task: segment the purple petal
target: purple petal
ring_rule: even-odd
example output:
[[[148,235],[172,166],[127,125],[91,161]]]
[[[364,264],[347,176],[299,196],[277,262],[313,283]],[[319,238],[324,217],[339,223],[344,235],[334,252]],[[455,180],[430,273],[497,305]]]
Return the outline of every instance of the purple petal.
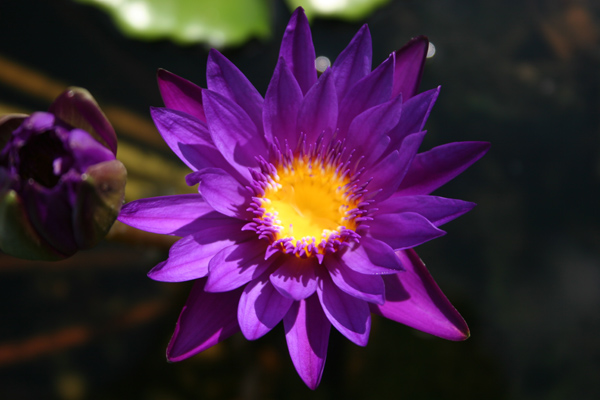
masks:
[[[398,195],[393,195],[388,199],[383,202],[378,203],[375,215],[408,212],[414,212],[423,216],[436,226],[440,226],[458,217],[471,210],[476,204],[471,202],[434,196],[425,195],[404,196],[400,194]]]
[[[402,143],[402,147],[397,151],[393,151],[386,156],[379,162],[365,172],[363,178],[373,177],[368,186],[369,191],[375,193],[373,199],[381,201],[390,197],[398,188],[402,182],[410,165],[416,154],[421,144],[426,132],[421,132],[408,135]],[[380,190],[378,193],[374,192]]]
[[[96,139],[107,146],[114,155],[116,155],[117,149],[117,139],[116,134],[112,126],[92,96],[87,90],[82,88],[73,87],[68,89],[56,98],[49,108],[49,112],[55,115],[63,121],[76,128],[79,128],[89,133]]]
[[[429,43],[428,38],[424,36],[420,36],[412,39],[400,49],[396,51],[396,59],[394,75],[394,81],[392,95],[395,96],[401,93],[406,101],[415,95],[418,89],[420,83]]]
[[[320,266],[315,258],[307,258],[303,259],[295,256],[286,257],[281,266],[271,273],[270,280],[276,289],[284,296],[296,300],[302,300],[307,298],[315,292],[317,285],[315,271]]]
[[[158,86],[164,103],[166,108],[181,111],[197,118],[202,122],[206,122],[202,100],[202,88],[183,78],[163,69],[159,69],[157,75]]]
[[[399,187],[398,192],[404,195],[411,195],[428,194],[440,187],[461,173],[481,157],[488,151],[490,144],[486,142],[455,142],[436,147],[426,152],[418,154],[413,160],[405,177]]]
[[[235,179],[223,170],[215,168],[207,168],[197,172],[197,177],[200,182],[199,187],[199,191],[207,203],[216,211],[228,216],[248,220],[252,219],[253,215],[251,212],[246,210],[250,202],[251,195],[248,190],[244,187]]]
[[[370,331],[371,324],[370,311],[368,303],[360,299],[354,297],[338,289],[327,274],[321,274],[321,278],[317,291],[318,296],[324,312],[328,319],[334,327],[351,341],[360,346],[366,346]]]
[[[393,77],[394,59],[392,55],[373,71],[359,81],[349,90],[347,95],[340,101],[339,110],[338,127],[343,135],[346,133],[351,122],[357,115],[370,108],[388,101],[391,99]]]
[[[369,275],[374,275],[393,274],[403,270],[401,263],[391,247],[381,241],[365,236],[360,239],[360,245],[348,250],[341,255],[339,259],[344,265],[358,273]]]
[[[213,142],[227,161],[243,176],[250,182],[251,178],[248,168],[257,166],[256,156],[267,157],[267,144],[264,136],[240,106],[217,93],[209,90],[203,90],[203,100],[208,124]]]
[[[73,254],[78,250],[78,246],[75,240],[74,233],[74,229],[71,218],[73,210],[73,205],[69,198],[69,194],[75,193],[75,187],[79,185],[79,174],[77,174],[76,183],[62,176],[62,181],[58,185],[51,189],[43,187],[36,182],[24,184],[20,195],[26,210],[30,221],[35,231],[55,250],[65,256],[69,256]]]
[[[386,287],[386,303],[382,305],[371,305],[371,311],[393,320],[430,334],[450,340],[463,340],[469,337],[469,329],[464,320],[441,291],[414,250],[410,249],[403,251],[399,251],[398,255],[406,269],[405,273],[394,275],[384,276]]]
[[[69,133],[68,144],[72,152],[73,157],[80,170],[86,171],[90,166],[115,159],[114,154],[107,148],[102,145],[88,133],[80,129],[74,129]]]
[[[367,187],[372,198],[379,200],[382,200],[390,196],[394,193],[401,182],[404,174],[402,170],[402,160],[399,151],[393,151],[390,153],[364,173],[360,180],[369,182]]]
[[[162,234],[169,234],[179,236],[185,236],[194,232],[197,228],[194,227],[193,222],[199,218],[211,216],[214,218],[218,217],[230,219],[229,217],[216,213],[212,207],[207,204],[199,194],[184,194],[182,195],[176,195],[141,199],[127,203],[123,206],[119,215],[118,220],[128,225],[145,231]]]
[[[360,29],[353,38],[349,44],[337,57],[332,67],[336,89],[340,99],[346,96],[347,92],[361,79],[368,75],[371,71],[372,55],[372,46],[370,33],[367,25],[365,24]]]
[[[330,277],[337,287],[350,295],[364,301],[371,302],[379,304],[383,304],[385,300],[384,295],[385,287],[381,276],[377,275],[363,274],[356,272],[345,265],[342,260],[336,256],[326,257],[324,263],[328,270]]]
[[[421,215],[413,212],[406,212],[398,214],[386,214],[378,215],[374,220],[369,222],[370,229],[369,231],[372,236],[386,243],[396,250],[411,248],[438,237],[443,236],[445,232],[435,227],[428,219]]]
[[[251,232],[241,230],[243,223],[230,218],[230,223],[214,226],[209,226],[192,235],[182,238],[171,247],[168,259],[160,263],[147,274],[152,280],[167,282],[179,282],[191,280],[203,277],[208,274],[210,260],[223,249],[243,241],[251,240],[254,236]]]
[[[306,134],[307,142],[310,143],[314,142],[321,134],[325,133],[326,143],[331,137],[336,127],[338,108],[337,97],[334,85],[329,68],[322,75],[316,84],[309,90],[301,104],[298,115],[297,126],[298,132]]]
[[[277,137],[283,147],[286,141],[291,149],[299,142],[296,133],[296,123],[298,116],[298,111],[303,98],[302,92],[296,80],[287,66],[284,59],[280,58],[266,93],[263,114],[263,121],[265,129],[265,133],[268,138]]]
[[[242,332],[247,340],[254,340],[260,338],[276,326],[283,318],[286,315],[294,301],[291,299],[283,296],[275,289],[266,276],[265,279],[252,281],[245,288],[241,296],[238,308],[238,321]]]
[[[280,50],[279,57],[284,59],[297,81],[304,95],[310,88],[317,82],[317,73],[314,62],[316,57],[309,24],[303,9],[298,7],[291,17],[283,37]]]
[[[401,115],[402,107],[402,96],[397,97],[387,102],[371,108],[358,115],[351,123],[346,137],[345,146],[349,149],[355,149],[359,151],[359,155],[364,155],[365,158],[362,165],[369,166],[381,156],[390,143],[390,139],[387,135],[389,131],[397,125]]]
[[[393,150],[398,149],[405,137],[412,133],[423,131],[425,123],[438,96],[440,87],[422,93],[404,102],[402,106],[402,114],[398,124],[388,133],[391,139],[389,148]]]
[[[208,293],[203,290],[204,279],[195,283],[177,322],[174,333],[167,348],[167,360],[174,362],[188,358],[224,340],[240,330],[236,316],[236,312],[242,289],[233,292],[219,293]]]
[[[331,325],[323,312],[317,296],[313,296],[305,300],[293,303],[283,320],[287,343],[291,359],[300,377],[310,389],[314,390],[320,383],[326,359],[329,336]]]
[[[240,70],[230,61],[215,49],[210,49],[207,64],[207,86],[209,90],[216,92],[240,106],[254,123],[258,130],[262,131],[262,113],[263,99],[261,95]]]
[[[233,290],[247,283],[251,280],[257,278],[269,267],[276,257],[274,256],[265,261],[265,255],[268,243],[262,240],[251,240],[246,242],[230,246],[222,250],[213,257],[209,264],[209,274],[205,290],[211,292],[220,292]]]
[[[194,171],[200,170],[206,168],[219,168],[224,170],[239,179],[243,179],[235,169],[225,159],[214,145],[206,124],[198,119],[179,111],[162,108],[151,108],[151,115],[158,130],[171,149],[188,167]]]

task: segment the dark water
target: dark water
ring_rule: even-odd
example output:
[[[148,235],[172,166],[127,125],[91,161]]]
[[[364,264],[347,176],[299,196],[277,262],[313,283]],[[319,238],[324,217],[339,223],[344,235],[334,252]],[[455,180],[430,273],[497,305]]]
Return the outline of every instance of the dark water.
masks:
[[[417,249],[444,292],[468,321],[473,337],[460,344],[433,338],[387,320],[375,317],[369,345],[361,349],[334,333],[321,386],[313,393],[301,383],[289,359],[281,326],[257,342],[247,342],[239,335],[192,359],[175,364],[166,364],[164,352],[189,284],[160,284],[147,279],[144,273],[166,256],[166,248],[112,241],[61,264],[28,263],[0,256],[0,397],[8,399],[328,399],[332,398],[361,399],[592,399],[600,397],[600,157],[600,3],[591,1],[393,1],[367,19],[374,41],[374,63],[378,63],[413,36],[426,33],[438,51],[427,63],[421,90],[442,85],[442,93],[430,117],[425,148],[453,141],[484,140],[492,142],[492,149],[479,163],[435,194],[478,202],[476,209],[445,227],[449,234]],[[148,107],[162,105],[155,82],[156,69],[162,67],[204,86],[207,49],[201,46],[178,47],[168,42],[145,43],[122,38],[102,12],[67,1],[1,0],[0,5],[0,56],[55,82],[87,87],[104,107],[131,112],[148,120]],[[280,37],[290,14],[280,2],[273,1],[273,39],[224,52],[264,94],[276,61]],[[28,78],[20,85],[0,73],[0,105],[28,111],[47,108],[52,90]],[[318,54],[335,58],[361,25],[316,19],[312,32]],[[127,119],[116,128],[123,142],[169,162],[174,161],[153,131]],[[177,190],[166,183],[153,184],[140,172],[129,170],[141,193],[171,193]]]

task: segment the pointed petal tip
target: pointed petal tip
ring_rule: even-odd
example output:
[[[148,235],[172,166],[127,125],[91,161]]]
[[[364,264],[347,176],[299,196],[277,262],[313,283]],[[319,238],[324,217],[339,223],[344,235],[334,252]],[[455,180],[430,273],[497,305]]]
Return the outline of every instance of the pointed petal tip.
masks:
[[[110,122],[99,106],[97,102],[90,92],[84,88],[78,87],[68,87],[65,91],[60,94],[49,107],[49,112],[76,128],[82,129],[90,134],[107,148],[115,155],[117,151],[117,138],[116,133]]]
[[[402,48],[406,48],[408,47],[417,45],[428,46],[429,42],[428,36],[424,35],[420,35],[410,39]]]
[[[156,74],[156,78],[159,85],[159,90],[161,85],[162,84],[166,82],[171,81],[174,79],[179,78],[179,76],[163,68],[158,68]]]
[[[172,73],[167,70],[163,68],[158,68],[157,71],[157,78],[159,78],[159,79],[167,75],[172,74]]]

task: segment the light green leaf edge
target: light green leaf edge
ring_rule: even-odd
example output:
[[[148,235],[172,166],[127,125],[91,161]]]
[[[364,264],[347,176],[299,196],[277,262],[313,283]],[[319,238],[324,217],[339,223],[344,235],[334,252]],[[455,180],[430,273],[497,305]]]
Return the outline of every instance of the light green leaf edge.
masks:
[[[367,17],[378,8],[388,3],[391,0],[285,0],[289,8],[293,10],[299,6],[303,7],[308,18],[310,19],[316,16],[331,18],[337,18],[351,22],[358,21]]]
[[[128,37],[145,40],[169,39],[180,45],[188,45],[198,43],[205,43],[212,47],[220,48],[241,45],[253,37],[263,39],[271,36],[269,0],[74,0],[80,3],[90,4],[105,10],[110,14],[118,28]]]

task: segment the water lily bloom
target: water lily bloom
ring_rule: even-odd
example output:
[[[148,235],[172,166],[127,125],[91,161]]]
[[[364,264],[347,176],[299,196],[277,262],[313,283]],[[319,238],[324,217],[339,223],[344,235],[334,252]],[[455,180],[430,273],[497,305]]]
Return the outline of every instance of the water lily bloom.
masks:
[[[81,88],[70,88],[61,94],[52,104],[48,112],[36,112],[31,115],[12,114],[0,117],[0,249],[4,252],[20,258],[44,260],[58,260],[71,256],[80,249],[91,247],[104,237],[116,219],[123,202],[126,172],[122,163],[115,159],[117,144],[115,132],[89,92]]]
[[[469,336],[467,325],[440,290],[412,248],[445,233],[438,227],[472,209],[473,203],[434,196],[430,193],[462,172],[486,152],[489,144],[480,142],[449,143],[418,154],[425,132],[422,128],[438,95],[438,88],[417,94],[428,43],[426,37],[415,38],[371,71],[371,41],[368,26],[363,26],[330,68],[318,76],[310,29],[302,8],[293,14],[283,38],[279,59],[264,99],[232,63],[214,49],[209,53],[206,90],[162,69],[158,74],[159,86],[166,108],[152,108],[151,115],[165,141],[192,171],[186,178],[189,185],[199,184],[199,193],[142,199],[124,205],[119,220],[146,231],[183,237],[171,247],[168,259],[149,271],[152,279],[169,282],[196,280],[167,349],[167,360],[179,361],[203,351],[239,331],[249,340],[260,338],[282,321],[290,355],[298,374],[311,389],[318,387],[324,367],[331,325],[356,345],[366,346],[374,313],[443,338],[461,341]]]

